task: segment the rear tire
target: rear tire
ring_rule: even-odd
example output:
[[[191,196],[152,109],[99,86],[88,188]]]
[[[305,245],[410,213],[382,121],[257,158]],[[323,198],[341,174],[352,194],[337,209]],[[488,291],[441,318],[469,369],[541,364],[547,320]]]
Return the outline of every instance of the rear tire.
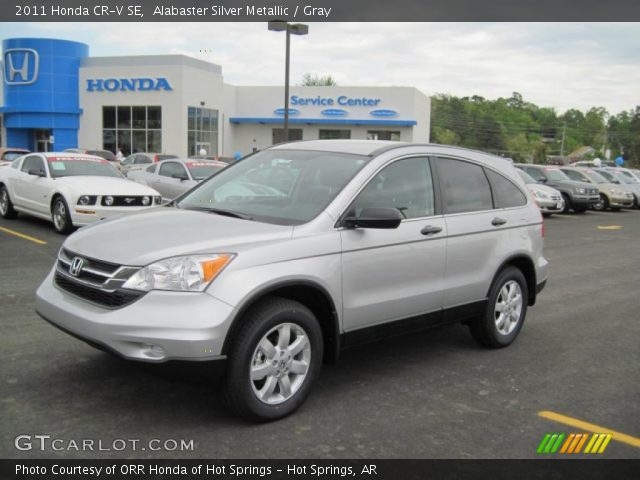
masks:
[[[15,219],[18,214],[13,207],[8,191],[6,186],[2,185],[0,188],[0,214],[3,218],[8,219]]]
[[[572,206],[571,201],[568,195],[564,193],[562,193],[562,195],[564,202],[564,208],[562,212],[563,213],[567,214],[571,212]]]
[[[323,349],[322,331],[316,318],[308,308],[296,301],[272,296],[261,301],[249,310],[240,320],[243,324],[233,338],[228,357],[224,391],[229,408],[235,413],[248,420],[262,422],[275,420],[291,414],[305,401],[321,368]]]
[[[73,228],[71,217],[67,203],[62,196],[57,196],[53,203],[52,212],[52,222],[57,233],[64,234],[70,233]]]
[[[523,325],[526,315],[528,300],[528,290],[526,281],[522,272],[517,268],[510,266],[500,272],[494,281],[490,290],[488,301],[484,314],[469,324],[472,337],[481,345],[488,348],[500,348],[508,346],[515,340]]]

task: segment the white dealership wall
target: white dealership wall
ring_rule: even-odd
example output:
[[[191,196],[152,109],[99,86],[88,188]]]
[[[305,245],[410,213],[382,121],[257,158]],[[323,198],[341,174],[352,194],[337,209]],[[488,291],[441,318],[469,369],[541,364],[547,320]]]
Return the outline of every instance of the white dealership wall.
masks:
[[[224,83],[221,66],[182,55],[158,55],[160,56],[92,57],[83,59],[80,67],[79,82],[81,114],[78,145],[85,148],[102,148],[102,106],[157,105],[162,106],[162,151],[187,156],[187,107],[202,107],[218,110],[218,154],[231,157],[237,152],[248,154],[255,148],[262,149],[272,144],[272,128],[282,128],[283,87],[235,86]],[[369,130],[399,131],[402,141],[428,142],[430,125],[430,99],[415,87],[339,87],[291,87],[290,98],[323,99],[324,105],[297,105],[292,101],[290,107],[297,111],[290,116],[290,128],[303,128],[303,140],[317,139],[320,129],[349,129],[353,139],[365,139]],[[166,78],[172,88],[169,92],[163,89],[147,91],[87,91],[88,80],[150,78]],[[371,105],[341,105],[350,99],[355,103],[364,98],[370,100]],[[327,110],[342,110],[338,116],[331,116]]]

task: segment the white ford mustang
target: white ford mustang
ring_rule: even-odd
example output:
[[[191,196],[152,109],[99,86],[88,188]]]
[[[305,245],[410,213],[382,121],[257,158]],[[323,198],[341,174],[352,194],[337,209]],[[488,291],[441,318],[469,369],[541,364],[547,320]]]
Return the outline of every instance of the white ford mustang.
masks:
[[[53,221],[56,230],[61,233],[67,233],[75,226],[82,226],[104,218],[132,213],[161,203],[162,199],[158,192],[151,188],[126,179],[106,160],[90,155],[64,152],[60,153],[29,153],[13,161],[11,165],[0,169],[0,215],[6,219],[15,218],[18,212]]]

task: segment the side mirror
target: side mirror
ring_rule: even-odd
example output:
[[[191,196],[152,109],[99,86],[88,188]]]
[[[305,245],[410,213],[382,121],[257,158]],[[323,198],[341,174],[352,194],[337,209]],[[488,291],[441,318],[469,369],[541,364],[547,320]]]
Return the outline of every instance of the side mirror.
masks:
[[[42,177],[46,177],[46,174],[44,170],[39,169],[35,169],[31,168],[33,169],[28,169],[28,174],[31,175]]]
[[[374,207],[370,208],[365,208],[358,217],[346,217],[343,222],[344,226],[351,228],[356,228],[393,229],[398,228],[403,218],[402,214],[397,208],[379,207]]]
[[[542,184],[546,184],[547,183],[547,179],[543,177],[538,180],[538,183]]]
[[[178,179],[181,181],[185,181],[189,179],[186,175],[182,174],[174,174],[173,173],[172,178]]]

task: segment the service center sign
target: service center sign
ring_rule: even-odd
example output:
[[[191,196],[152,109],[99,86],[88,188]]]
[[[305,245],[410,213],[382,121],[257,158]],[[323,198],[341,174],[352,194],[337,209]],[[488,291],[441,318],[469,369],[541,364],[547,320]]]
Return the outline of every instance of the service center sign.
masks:
[[[136,78],[126,78],[86,79],[86,92],[109,92],[142,91],[171,91],[172,87],[166,77],[149,78],[151,77],[140,77]]]

